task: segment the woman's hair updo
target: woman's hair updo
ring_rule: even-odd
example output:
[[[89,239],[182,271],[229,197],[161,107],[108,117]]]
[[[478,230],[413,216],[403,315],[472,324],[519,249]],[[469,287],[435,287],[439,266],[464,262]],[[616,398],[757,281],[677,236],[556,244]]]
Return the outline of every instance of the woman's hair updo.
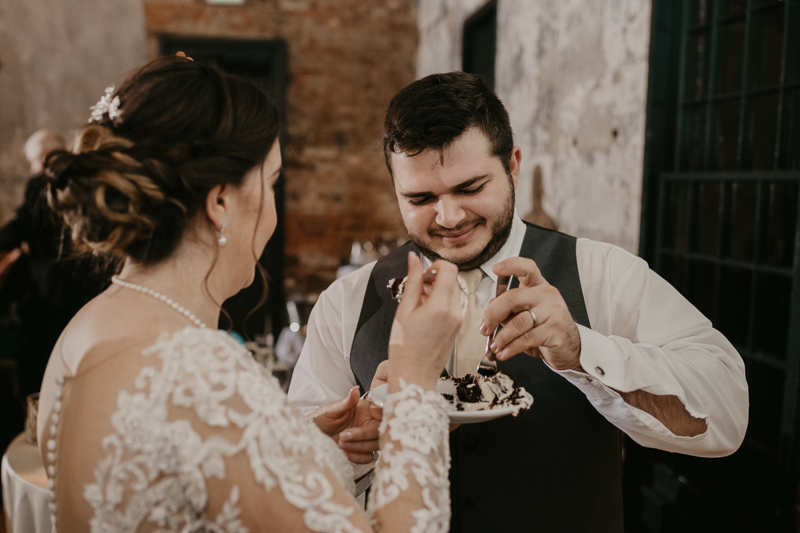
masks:
[[[74,152],[56,151],[47,158],[46,169],[49,178],[48,201],[55,212],[63,217],[70,229],[76,251],[130,258],[145,264],[156,263],[170,256],[180,242],[188,221],[204,206],[207,193],[216,185],[229,184],[240,186],[248,171],[262,164],[278,135],[280,126],[277,110],[262,91],[250,82],[225,73],[215,67],[176,57],[166,57],[152,61],[131,75],[111,97],[119,97],[119,114],[105,112],[99,121],[91,123],[80,131]]]

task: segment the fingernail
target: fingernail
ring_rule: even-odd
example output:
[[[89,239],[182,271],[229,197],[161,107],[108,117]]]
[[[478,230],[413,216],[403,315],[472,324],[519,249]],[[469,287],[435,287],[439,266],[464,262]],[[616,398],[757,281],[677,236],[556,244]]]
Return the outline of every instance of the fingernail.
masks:
[[[498,343],[495,342],[491,343],[490,348],[492,352],[496,353],[497,348],[497,344]]]
[[[483,334],[485,335],[486,333],[486,327],[484,323],[481,323],[480,328],[479,326],[479,331]]]
[[[501,351],[498,353],[496,353],[496,358],[499,360],[504,360],[505,356],[505,351]]]
[[[347,441],[351,439],[352,435],[350,432],[346,431],[341,433],[340,434],[339,439],[341,444],[342,441]]]

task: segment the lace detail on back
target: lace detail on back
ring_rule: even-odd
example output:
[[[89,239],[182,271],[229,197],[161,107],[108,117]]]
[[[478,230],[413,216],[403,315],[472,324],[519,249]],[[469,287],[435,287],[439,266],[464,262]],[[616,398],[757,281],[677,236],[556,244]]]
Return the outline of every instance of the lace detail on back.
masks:
[[[135,391],[120,391],[111,423],[115,432],[102,439],[104,454],[94,471],[95,482],[85,486],[84,497],[94,510],[91,531],[135,531],[147,521],[147,529],[241,533],[247,530],[240,519],[240,490],[235,479],[229,481],[229,496],[216,517],[207,516],[208,481],[226,478],[226,459],[245,454],[255,480],[268,491],[278,488],[287,502],[303,511],[304,524],[313,531],[355,531],[348,517],[357,509],[332,502],[333,486],[320,467],[327,467],[352,495],[352,467],[335,443],[289,405],[276,380],[251,358],[244,348],[223,332],[188,328],[178,333],[164,335],[142,355],[160,359],[161,365],[144,367],[135,381]]]

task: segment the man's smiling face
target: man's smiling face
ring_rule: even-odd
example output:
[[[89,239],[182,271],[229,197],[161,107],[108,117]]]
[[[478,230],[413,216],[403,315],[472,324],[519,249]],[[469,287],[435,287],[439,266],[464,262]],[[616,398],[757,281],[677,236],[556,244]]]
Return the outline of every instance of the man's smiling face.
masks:
[[[428,149],[414,156],[392,153],[391,158],[395,189],[404,225],[412,240],[426,256],[432,259],[440,257],[459,265],[461,270],[476,268],[496,254],[508,238],[514,213],[514,194],[519,174],[520,149],[514,146],[510,160],[510,174],[506,173],[502,161],[491,153],[489,141],[480,129],[472,127],[441,151]]]

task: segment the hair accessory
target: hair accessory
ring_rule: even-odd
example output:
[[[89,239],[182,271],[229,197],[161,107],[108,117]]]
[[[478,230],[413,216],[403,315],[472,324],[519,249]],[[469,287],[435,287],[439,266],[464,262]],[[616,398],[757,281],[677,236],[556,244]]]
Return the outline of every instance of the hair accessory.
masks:
[[[227,221],[226,219],[223,219],[220,230],[220,235],[218,240],[218,244],[222,246],[224,246],[227,242],[227,237],[225,236],[225,232]]]
[[[107,114],[110,119],[113,120],[121,116],[122,112],[119,108],[120,104],[119,96],[112,97],[115,90],[115,86],[110,86],[105,89],[105,93],[98,102],[98,103],[91,107],[92,112],[88,122],[99,121],[103,120],[103,115]]]

